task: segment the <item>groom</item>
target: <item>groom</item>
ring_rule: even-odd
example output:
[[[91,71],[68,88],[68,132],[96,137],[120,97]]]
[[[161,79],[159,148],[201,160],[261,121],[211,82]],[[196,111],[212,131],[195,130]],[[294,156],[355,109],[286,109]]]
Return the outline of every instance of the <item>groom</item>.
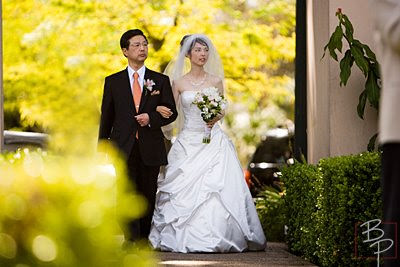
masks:
[[[157,179],[160,167],[167,164],[167,158],[161,126],[167,125],[176,119],[177,113],[169,79],[167,76],[149,69],[143,66],[148,54],[148,40],[142,31],[138,29],[126,31],[121,37],[120,44],[123,54],[128,60],[127,68],[105,78],[104,90],[101,111],[99,139],[111,139],[126,156],[129,179],[134,185],[137,191],[147,199],[148,207],[146,214],[138,220],[131,222],[129,226],[129,233],[125,235],[127,239],[136,240],[148,237],[150,229],[157,187]],[[164,118],[156,111],[156,107],[162,105],[168,107],[171,111],[169,118]]]

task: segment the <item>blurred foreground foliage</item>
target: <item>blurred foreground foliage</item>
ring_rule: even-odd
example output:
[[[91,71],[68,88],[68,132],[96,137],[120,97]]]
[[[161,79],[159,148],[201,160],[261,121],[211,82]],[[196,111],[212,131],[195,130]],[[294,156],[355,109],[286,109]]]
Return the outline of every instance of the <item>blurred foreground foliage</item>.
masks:
[[[118,156],[108,147],[108,156],[114,158],[113,162],[118,174],[116,177],[112,166],[103,153],[94,158],[61,155],[50,152],[22,150],[15,152],[0,155],[0,266],[75,266],[151,266],[155,265],[150,251],[139,247],[135,248],[123,247],[123,226],[127,220],[140,216],[145,206],[144,200],[133,192],[124,175],[124,164],[117,160]]]
[[[94,0],[21,0],[17,1],[5,0],[3,4],[4,82],[6,128],[49,132],[59,148],[75,146],[80,138],[90,136],[88,146],[75,148],[82,153],[94,147],[104,77],[125,67],[126,61],[119,48],[119,38],[124,31],[131,28],[142,28],[150,41],[148,58],[145,65],[161,72],[178,51],[178,44],[183,35],[197,32],[207,34],[217,47],[224,64],[228,97],[230,108],[225,120],[226,126],[238,149],[243,164],[268,127],[273,127],[294,117],[294,67],[293,62],[295,54],[295,0],[248,1],[242,0],[142,0],[130,1],[110,0],[106,1]],[[81,135],[74,135],[75,140],[66,139],[65,132],[78,130]]]

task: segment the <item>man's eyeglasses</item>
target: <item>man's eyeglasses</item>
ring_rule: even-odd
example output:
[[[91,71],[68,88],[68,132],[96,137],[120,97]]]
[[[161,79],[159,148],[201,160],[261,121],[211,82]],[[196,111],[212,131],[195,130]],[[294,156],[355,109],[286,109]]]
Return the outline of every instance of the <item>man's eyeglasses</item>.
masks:
[[[142,47],[147,48],[148,47],[148,43],[131,43],[130,46],[132,46],[134,48],[139,48],[140,46],[144,46]]]

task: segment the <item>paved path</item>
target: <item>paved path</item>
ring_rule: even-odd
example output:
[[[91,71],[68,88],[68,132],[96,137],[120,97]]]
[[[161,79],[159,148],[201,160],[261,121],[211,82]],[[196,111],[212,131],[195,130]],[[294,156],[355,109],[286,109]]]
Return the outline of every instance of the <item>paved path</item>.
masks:
[[[187,267],[192,266],[215,267],[221,266],[244,267],[294,266],[308,266],[306,267],[316,266],[288,252],[286,244],[282,243],[273,243],[269,242],[264,252],[226,253],[228,254],[188,254],[164,252],[157,252],[157,256],[160,258],[158,266],[173,267]]]

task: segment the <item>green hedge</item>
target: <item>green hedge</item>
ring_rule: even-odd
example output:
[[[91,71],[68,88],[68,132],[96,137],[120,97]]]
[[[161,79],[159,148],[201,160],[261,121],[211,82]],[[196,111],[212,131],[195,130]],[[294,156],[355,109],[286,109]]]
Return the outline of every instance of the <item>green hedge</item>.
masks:
[[[282,178],[286,186],[285,205],[285,212],[288,226],[287,239],[289,250],[321,266],[369,266],[371,261],[364,258],[354,258],[355,246],[355,227],[358,223],[382,217],[382,209],[380,181],[380,153],[365,153],[358,155],[323,159],[316,165],[302,164],[298,163],[282,170]],[[372,255],[372,251],[359,238],[357,247],[359,255]]]

